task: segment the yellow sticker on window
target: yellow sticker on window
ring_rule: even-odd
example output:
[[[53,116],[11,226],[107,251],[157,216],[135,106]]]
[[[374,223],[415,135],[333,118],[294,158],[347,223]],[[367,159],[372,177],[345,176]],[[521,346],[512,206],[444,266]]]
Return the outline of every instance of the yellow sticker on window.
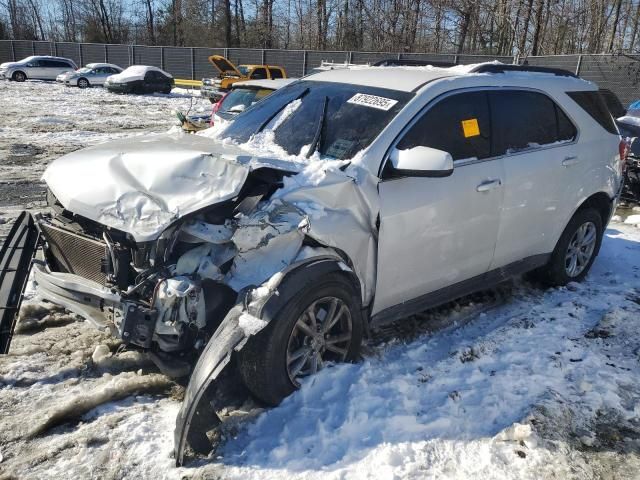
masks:
[[[466,138],[480,135],[480,132],[477,118],[473,118],[471,119],[463,120],[461,123],[463,129],[464,137]]]

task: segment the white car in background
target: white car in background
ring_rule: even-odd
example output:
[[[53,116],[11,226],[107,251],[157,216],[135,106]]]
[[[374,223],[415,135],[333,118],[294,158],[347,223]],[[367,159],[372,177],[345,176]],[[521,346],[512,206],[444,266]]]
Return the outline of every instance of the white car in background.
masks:
[[[67,86],[76,86],[80,88],[87,88],[93,86],[103,86],[108,77],[121,73],[123,69],[117,65],[106,63],[91,63],[78,70],[64,74],[63,83]]]
[[[49,80],[54,80],[61,74],[70,71],[76,70],[77,66],[74,61],[67,58],[48,56],[31,56],[17,62],[8,62],[0,64],[0,77],[18,82],[23,82],[28,79]]]

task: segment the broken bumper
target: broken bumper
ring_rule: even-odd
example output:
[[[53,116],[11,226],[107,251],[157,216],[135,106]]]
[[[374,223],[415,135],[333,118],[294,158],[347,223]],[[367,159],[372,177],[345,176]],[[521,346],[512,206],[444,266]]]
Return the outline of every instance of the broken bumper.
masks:
[[[98,283],[73,274],[53,272],[42,262],[37,261],[33,264],[34,280],[37,285],[37,297],[62,306],[70,311],[83,317],[90,321],[97,327],[103,329],[111,329],[115,320],[122,317],[123,304],[121,296]]]

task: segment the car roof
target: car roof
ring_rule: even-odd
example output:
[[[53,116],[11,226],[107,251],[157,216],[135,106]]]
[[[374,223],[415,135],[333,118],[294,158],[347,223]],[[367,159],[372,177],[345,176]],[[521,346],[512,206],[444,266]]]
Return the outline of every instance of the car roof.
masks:
[[[135,72],[139,74],[148,72],[149,71],[156,71],[161,73],[173,79],[172,75],[163,70],[158,67],[145,65],[132,65],[128,67],[123,71]]]
[[[260,80],[251,80],[232,83],[232,87],[233,89],[241,87],[250,87],[271,89],[276,90],[296,81],[297,79],[264,79]]]
[[[388,67],[360,66],[343,68],[323,71],[306,76],[304,80],[344,83],[389,89],[408,92],[416,92],[429,83],[442,79],[459,79],[475,77],[482,77],[488,85],[497,84],[503,84],[505,79],[514,80],[517,84],[523,81],[542,80],[549,86],[565,85],[570,82],[573,86],[582,85],[584,89],[592,89],[596,87],[590,82],[571,76],[561,76],[548,72],[516,71],[506,71],[499,73],[475,73],[471,71],[481,65],[502,65],[498,62],[486,62],[481,64],[459,65],[453,67],[413,66]]]
[[[85,65],[86,68],[93,68],[110,67],[114,67],[120,69],[122,68],[117,65],[108,63],[90,63]]]

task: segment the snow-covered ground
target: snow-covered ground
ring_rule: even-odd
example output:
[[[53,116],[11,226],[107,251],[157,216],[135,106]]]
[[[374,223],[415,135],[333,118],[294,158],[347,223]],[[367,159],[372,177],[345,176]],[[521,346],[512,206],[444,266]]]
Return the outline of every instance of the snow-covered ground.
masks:
[[[260,411],[250,402],[230,413],[245,420],[231,429],[216,459],[177,469],[171,456],[174,424],[183,388],[157,372],[149,359],[138,353],[120,351],[118,342],[60,309],[30,303],[24,306],[10,355],[0,358],[0,478],[98,478],[343,479],[514,478],[640,479],[640,230],[632,216],[627,225],[620,219],[611,224],[592,272],[585,283],[545,291],[523,281],[396,324],[397,339],[378,332],[365,348],[365,359],[358,364],[333,366],[305,382],[303,388],[274,409]],[[171,109],[188,108],[190,100],[184,96],[114,96],[100,90],[79,91],[42,83],[0,83],[0,112],[11,112],[0,118],[0,225],[4,230],[20,207],[41,205],[35,195],[41,171],[53,157],[88,144],[123,135],[165,130],[174,123]],[[43,151],[12,161],[14,145],[30,145]]]

